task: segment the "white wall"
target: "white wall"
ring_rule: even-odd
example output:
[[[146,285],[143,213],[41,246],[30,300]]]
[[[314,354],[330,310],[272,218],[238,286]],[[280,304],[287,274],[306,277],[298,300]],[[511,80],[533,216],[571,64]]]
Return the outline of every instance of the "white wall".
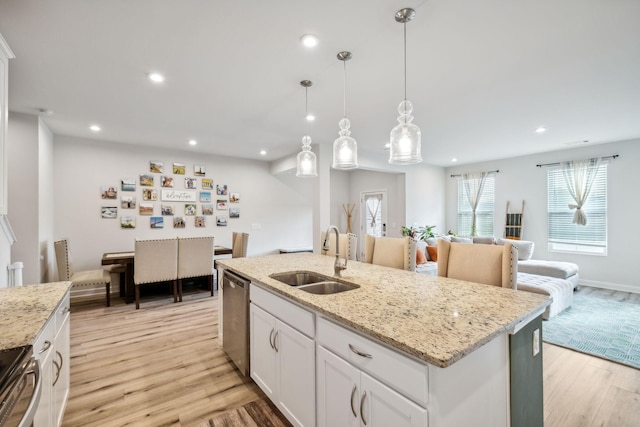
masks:
[[[216,244],[230,247],[232,231],[241,231],[250,233],[248,256],[278,252],[279,247],[311,247],[313,238],[312,223],[313,189],[314,181],[296,178],[294,174],[270,174],[270,163],[198,154],[196,151],[168,150],[60,136],[54,136],[55,201],[53,205],[55,238],[69,237],[75,269],[99,268],[103,252],[133,250],[135,238],[150,238],[179,236],[214,235]],[[215,214],[207,217],[206,228],[195,228],[192,217],[187,217],[187,228],[174,230],[171,222],[165,224],[164,229],[150,229],[148,216],[140,216],[137,210],[120,209],[121,190],[118,195],[118,216],[132,214],[137,217],[136,229],[121,229],[119,219],[101,219],[101,206],[114,203],[105,202],[100,196],[101,186],[120,186],[121,178],[135,178],[138,184],[134,193],[139,204],[142,200],[142,191],[138,181],[139,174],[148,173],[150,160],[164,161],[165,173],[174,177],[176,190],[184,188],[184,176],[171,174],[171,167],[174,162],[186,164],[187,176],[193,176],[193,164],[206,165],[206,178],[212,178],[215,184],[227,184],[229,191],[240,193],[240,219],[228,218],[228,227],[216,227]],[[173,202],[177,216],[183,209],[183,203]],[[155,188],[160,194],[160,174],[154,174],[156,178]],[[154,206],[154,216],[160,216],[160,200]],[[261,229],[252,229],[253,224],[259,225]],[[217,197],[213,194],[213,204]]]
[[[40,264],[39,271],[39,281],[43,283],[57,280],[55,265],[55,253],[53,248],[54,230],[53,206],[55,201],[54,194],[53,142],[53,135],[43,121],[39,119],[38,124],[38,162],[39,166],[38,187],[38,229]]]
[[[637,214],[640,210],[637,186],[640,181],[640,140],[636,139],[527,156],[466,165],[447,169],[447,175],[468,172],[499,170],[495,177],[495,211],[494,228],[496,236],[501,237],[504,229],[506,201],[519,212],[521,201],[525,201],[523,220],[523,239],[535,242],[534,258],[541,259],[575,262],[580,266],[580,283],[609,288],[640,292],[640,276],[635,267],[640,257],[640,251],[636,243],[639,237]],[[536,168],[537,164],[551,163],[619,154],[620,158],[610,161],[608,171],[608,256],[592,256],[549,252],[547,248],[547,217],[546,168]],[[447,178],[446,227],[455,231],[457,227],[457,187],[455,178]]]

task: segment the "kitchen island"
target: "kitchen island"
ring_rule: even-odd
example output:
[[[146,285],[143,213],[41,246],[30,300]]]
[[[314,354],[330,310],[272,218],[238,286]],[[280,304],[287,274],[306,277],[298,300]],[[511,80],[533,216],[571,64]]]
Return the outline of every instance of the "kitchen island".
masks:
[[[288,254],[219,260],[219,278],[225,268],[251,280],[251,376],[295,425],[346,425],[356,419],[363,425],[393,425],[379,421],[387,417],[395,424],[441,426],[469,425],[512,426],[513,401],[510,371],[514,363],[510,355],[510,337],[533,322],[540,322],[539,317],[550,301],[544,296],[350,261],[340,280],[358,287],[349,291],[328,295],[311,294],[271,278],[272,274],[295,271],[309,271],[333,277],[333,257],[311,254]],[[274,389],[265,378],[268,372],[263,341],[276,353]],[[354,367],[359,379],[343,380],[345,390],[331,388],[342,380],[333,381],[332,372],[343,371]],[[288,341],[288,349],[305,349],[292,358],[288,358],[284,348]],[[517,362],[526,370],[534,359]],[[274,318],[272,326],[261,324],[269,315]],[[337,413],[346,417],[344,422],[330,418]],[[317,407],[317,416],[302,414]],[[334,396],[347,395],[339,402],[334,402]],[[296,386],[307,387],[303,390],[291,391]],[[315,399],[315,405],[309,404],[308,399]],[[296,405],[305,410],[294,411]],[[295,361],[305,361],[301,367]]]

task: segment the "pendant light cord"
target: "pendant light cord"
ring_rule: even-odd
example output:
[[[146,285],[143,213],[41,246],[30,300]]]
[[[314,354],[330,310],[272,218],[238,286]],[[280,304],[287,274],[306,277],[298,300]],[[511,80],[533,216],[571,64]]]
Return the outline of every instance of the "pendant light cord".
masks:
[[[346,73],[346,60],[343,60],[344,77],[343,80],[343,104],[344,118],[346,118],[347,117],[346,112],[346,78],[347,80]]]
[[[406,58],[407,56],[406,51],[407,53],[406,42],[406,23],[407,22],[403,23],[404,35],[404,96],[405,102],[407,99],[407,62]]]

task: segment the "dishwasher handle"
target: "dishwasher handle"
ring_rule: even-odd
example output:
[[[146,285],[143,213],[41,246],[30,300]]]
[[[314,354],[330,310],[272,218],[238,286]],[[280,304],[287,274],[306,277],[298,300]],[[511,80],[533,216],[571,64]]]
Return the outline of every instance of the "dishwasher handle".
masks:
[[[237,287],[246,288],[250,284],[250,280],[246,279],[235,274],[229,271],[225,270],[223,274],[223,285],[227,284],[232,287],[239,286]]]

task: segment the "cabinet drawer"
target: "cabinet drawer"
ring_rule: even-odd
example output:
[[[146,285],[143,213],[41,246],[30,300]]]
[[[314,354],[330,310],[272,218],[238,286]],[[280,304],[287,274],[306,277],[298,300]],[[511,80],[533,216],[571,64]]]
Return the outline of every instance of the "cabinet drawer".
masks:
[[[33,355],[39,360],[43,360],[46,356],[54,351],[54,342],[56,333],[55,322],[55,317],[51,316],[48,320],[45,325],[40,331],[38,335],[33,344]]]
[[[57,308],[55,312],[55,326],[58,330],[64,323],[66,316],[68,316],[70,311],[70,294],[67,292]]]
[[[428,365],[414,360],[372,340],[323,318],[319,318],[317,324],[317,343],[332,351],[338,355],[420,405],[426,407],[428,400]],[[358,351],[364,355],[357,355]]]
[[[258,306],[309,337],[313,338],[315,336],[314,317],[313,313],[285,300],[284,297],[280,297],[253,284],[250,287],[250,299],[252,303]]]

